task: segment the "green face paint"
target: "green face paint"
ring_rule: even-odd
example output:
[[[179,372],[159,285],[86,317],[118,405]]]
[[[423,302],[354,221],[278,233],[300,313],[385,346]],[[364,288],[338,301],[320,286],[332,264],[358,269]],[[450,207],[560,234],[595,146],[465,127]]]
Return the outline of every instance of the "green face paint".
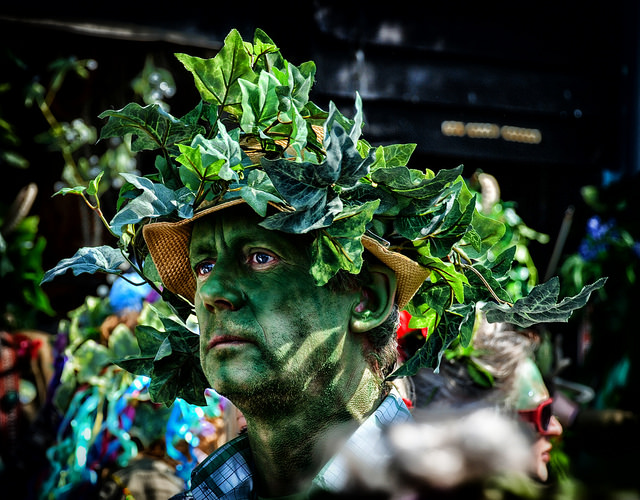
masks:
[[[317,286],[309,272],[311,262],[305,237],[265,229],[257,225],[261,218],[247,209],[233,208],[204,218],[194,226],[190,248],[190,261],[196,275],[197,287],[195,303],[200,330],[200,358],[205,373],[212,387],[238,404],[246,406],[284,409],[289,405],[306,404],[304,400],[337,391],[353,391],[365,370],[361,342],[348,332],[351,313],[358,302],[359,292],[335,292],[324,286]]]
[[[520,363],[515,374],[514,394],[515,406],[516,410],[530,410],[534,409],[543,401],[549,399],[549,393],[544,381],[541,373],[533,359],[527,358],[524,362]]]

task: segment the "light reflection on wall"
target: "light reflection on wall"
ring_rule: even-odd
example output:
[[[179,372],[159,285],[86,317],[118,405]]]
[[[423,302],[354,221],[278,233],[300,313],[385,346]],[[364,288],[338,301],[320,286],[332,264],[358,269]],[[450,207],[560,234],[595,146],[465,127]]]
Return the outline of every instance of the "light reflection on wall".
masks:
[[[505,141],[532,144],[539,144],[542,140],[542,132],[538,129],[532,128],[528,128],[506,125],[501,126],[494,123],[472,122],[465,123],[460,121],[443,121],[441,125],[441,131],[445,136],[460,137],[466,136],[470,138],[487,139],[501,139]]]

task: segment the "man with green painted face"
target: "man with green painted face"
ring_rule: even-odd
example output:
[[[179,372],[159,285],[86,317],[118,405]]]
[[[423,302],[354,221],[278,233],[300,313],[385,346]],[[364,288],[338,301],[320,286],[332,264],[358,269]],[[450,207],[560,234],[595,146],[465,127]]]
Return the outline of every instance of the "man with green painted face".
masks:
[[[293,495],[312,495],[322,491],[340,492],[349,487],[344,463],[350,452],[374,461],[384,457],[380,436],[384,426],[412,418],[400,392],[386,379],[396,365],[397,295],[404,302],[420,280],[408,275],[416,272],[415,263],[371,240],[366,240],[365,265],[358,275],[339,273],[324,286],[317,286],[311,273],[313,235],[292,235],[260,227],[263,218],[240,200],[202,209],[193,218],[176,223],[156,223],[145,227],[145,238],[165,286],[193,297],[200,333],[200,357],[203,370],[214,389],[231,400],[242,411],[247,423],[247,432],[219,450],[195,470],[190,491],[184,494],[184,498],[250,498],[256,495],[265,498]],[[348,437],[340,455],[333,445]],[[402,281],[399,291],[397,272]]]
[[[262,498],[344,491],[348,486],[346,462],[351,453],[373,463],[384,456],[379,437],[384,427],[411,417],[394,383],[424,366],[435,367],[454,340],[467,344],[474,326],[476,304],[483,300],[490,321],[510,321],[526,328],[533,317],[562,322],[604,281],[585,287],[579,295],[556,306],[559,284],[553,279],[531,291],[535,299],[513,302],[505,288],[515,248],[504,248],[505,224],[481,215],[462,175],[463,166],[436,171],[408,166],[417,144],[390,144],[375,147],[361,137],[365,122],[362,101],[357,93],[353,118],[343,115],[332,102],[325,111],[309,99],[316,72],[312,60],[296,66],[285,59],[273,41],[259,28],[250,43],[232,29],[217,55],[211,59],[175,54],[192,76],[202,101],[180,119],[156,104],[143,107],[135,103],[99,115],[108,119],[100,139],[132,137],[131,148],[137,152],[156,151],[155,172],[142,177],[125,173],[116,214],[108,224],[110,233],[119,238],[118,247],[84,248],[46,273],[43,282],[68,271],[122,273],[122,266],[130,266],[162,295],[169,313],[159,313],[162,329],[146,325],[136,331],[142,354],[118,361],[127,371],[151,377],[150,396],[156,402],[171,404],[177,396],[196,404],[207,404],[203,393],[209,385],[228,398],[244,413],[248,431],[212,455],[194,470],[186,498]],[[429,335],[414,356],[396,368],[396,333],[398,313],[410,311],[414,328],[427,328]],[[98,193],[101,173],[89,186],[60,191],[85,196]],[[198,335],[190,328],[193,311],[198,319]],[[94,207],[104,221],[98,202]]]

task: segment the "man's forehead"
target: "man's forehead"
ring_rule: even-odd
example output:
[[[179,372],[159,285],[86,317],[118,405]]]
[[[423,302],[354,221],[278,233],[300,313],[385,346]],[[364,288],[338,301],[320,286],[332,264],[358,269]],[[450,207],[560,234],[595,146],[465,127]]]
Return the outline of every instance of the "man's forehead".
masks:
[[[246,243],[250,242],[276,244],[282,247],[307,248],[309,240],[309,236],[291,234],[265,228],[259,225],[265,219],[254,212],[251,208],[244,206],[231,207],[219,212],[215,212],[195,221],[191,236],[191,243],[192,251],[204,245],[208,247],[216,246],[216,242],[235,242]]]

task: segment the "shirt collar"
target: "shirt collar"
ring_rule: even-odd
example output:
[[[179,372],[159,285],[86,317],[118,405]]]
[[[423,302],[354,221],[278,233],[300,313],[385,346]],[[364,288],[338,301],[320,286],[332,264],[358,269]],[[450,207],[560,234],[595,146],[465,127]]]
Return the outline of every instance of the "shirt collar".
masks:
[[[339,452],[328,461],[312,482],[312,490],[335,492],[343,491],[347,486],[349,475],[348,460],[354,456],[372,466],[388,459],[388,454],[385,449],[382,435],[384,428],[390,424],[411,420],[412,416],[397,390],[393,389],[380,405],[358,428],[349,438]],[[222,446],[200,464],[192,473],[190,494],[193,499],[222,500],[234,498],[257,498],[253,489],[254,466],[247,434],[243,434]]]

